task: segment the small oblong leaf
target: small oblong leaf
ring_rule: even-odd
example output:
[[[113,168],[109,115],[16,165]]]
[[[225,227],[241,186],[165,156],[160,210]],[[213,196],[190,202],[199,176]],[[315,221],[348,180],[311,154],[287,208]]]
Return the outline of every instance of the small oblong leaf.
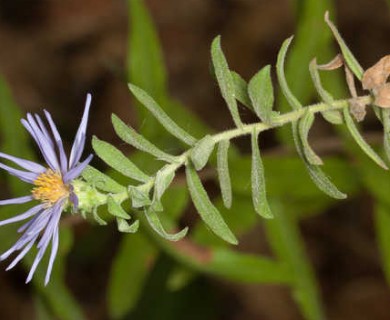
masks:
[[[128,189],[129,195],[131,199],[133,208],[139,208],[147,206],[148,206],[153,203],[152,202],[149,196],[149,190],[146,190],[140,186],[134,187],[136,186],[129,186]]]
[[[253,110],[253,107],[247,91],[247,84],[245,80],[237,73],[231,70],[231,74],[233,79],[234,86],[235,98],[246,107],[252,110]]]
[[[104,141],[100,140],[94,136],[92,140],[92,145],[94,150],[99,157],[110,166],[122,174],[135,180],[142,182],[146,182],[151,178],[143,172],[118,149],[112,145]]]
[[[335,25],[333,23],[329,18],[329,13],[328,10],[325,14],[325,22],[327,23],[331,30],[340,48],[343,55],[345,61],[347,65],[352,71],[359,80],[361,80],[363,75],[363,69],[346,44]]]
[[[126,219],[130,219],[131,217],[121,206],[121,205],[116,202],[112,197],[113,196],[109,196],[107,202],[107,207],[110,214],[118,218]]]
[[[196,208],[202,219],[211,230],[218,236],[229,243],[237,245],[238,241],[224,220],[219,212],[210,200],[206,191],[203,186],[199,177],[193,167],[188,164],[186,167],[186,173],[187,181],[191,197]]]
[[[361,149],[365,152],[367,156],[371,158],[373,161],[386,170],[388,170],[388,168],[384,162],[379,156],[364,139],[361,135],[350,114],[348,108],[344,108],[343,110],[343,114],[346,125],[352,136]]]
[[[139,220],[134,221],[132,224],[128,224],[128,223],[125,219],[119,218],[116,219],[117,222],[118,230],[123,233],[135,233],[138,231],[139,227]]]
[[[219,85],[222,96],[226,102],[229,110],[232,116],[234,122],[237,127],[242,127],[243,125],[239,115],[237,103],[235,95],[235,87],[232,75],[229,69],[226,59],[222,50],[220,40],[220,36],[218,36],[212,41],[211,51],[211,55],[216,77]]]
[[[194,147],[191,152],[191,159],[196,169],[196,170],[200,170],[206,165],[209,158],[213,150],[215,145],[215,141],[213,139],[210,135],[206,135],[203,139],[199,140]]]
[[[172,241],[178,241],[185,237],[188,231],[188,227],[186,227],[178,233],[170,234],[165,231],[157,214],[152,210],[145,210],[145,215],[149,224],[150,224],[151,228],[162,237],[165,239]]]
[[[166,113],[157,103],[153,98],[140,88],[132,84],[128,84],[130,90],[139,101],[142,105],[146,107],[167,131],[180,140],[189,145],[195,145],[196,139],[188,133],[173,121]]]
[[[313,124],[315,118],[314,114],[307,110],[303,116],[298,122],[298,127],[300,138],[302,144],[303,150],[303,152],[308,162],[313,165],[322,165],[323,163],[322,159],[317,155],[311,147],[308,141],[308,137],[309,131],[311,127]]]
[[[114,114],[112,114],[112,121],[114,129],[117,135],[125,142],[131,145],[139,150],[146,152],[154,156],[159,159],[169,162],[175,162],[175,156],[169,154],[163,151],[156,146],[134,130],[133,128],[127,125],[118,117]]]
[[[390,160],[390,109],[381,109],[381,111],[382,117],[381,115],[383,125],[384,133],[383,139],[384,151],[389,162]]]
[[[166,165],[156,173],[155,186],[155,198],[158,202],[159,201],[166,190],[172,182],[175,176],[175,170],[174,166]]]
[[[218,178],[221,191],[222,197],[223,202],[226,208],[230,208],[232,204],[232,189],[228,163],[228,151],[230,144],[230,140],[223,140],[218,143],[217,160],[217,166]]]
[[[82,173],[82,177],[89,183],[93,186],[103,191],[111,193],[120,193],[126,191],[126,188],[118,183],[108,176],[95,168],[91,166],[87,166],[83,171]]]
[[[326,194],[331,197],[337,199],[346,199],[347,195],[338,190],[338,189],[331,181],[323,171],[317,166],[310,164],[306,159],[303,152],[302,146],[298,132],[298,127],[297,123],[292,123],[294,142],[296,146],[298,154],[302,158],[310,177],[317,187]]]
[[[285,40],[282,45],[280,50],[279,51],[277,59],[277,63],[276,68],[278,81],[281,88],[282,92],[290,106],[295,110],[302,108],[301,104],[291,91],[288,85],[285,75],[284,68],[286,56],[287,51],[290,45],[293,38],[293,36],[291,36],[291,37]]]
[[[251,176],[252,194],[253,203],[255,210],[258,214],[264,218],[269,219],[274,217],[269,206],[266,196],[266,192],[264,172],[263,164],[261,159],[260,152],[258,144],[258,133],[254,130],[251,136],[252,160]]]
[[[314,58],[309,65],[309,69],[312,80],[317,92],[323,101],[329,105],[333,102],[334,98],[328,91],[323,88],[320,77],[317,64],[316,58]],[[343,119],[342,114],[339,110],[333,110],[329,111],[325,111],[321,113],[324,118],[330,123],[338,125],[343,123]]]
[[[253,105],[256,114],[263,122],[267,123],[271,123],[272,114],[272,110],[274,102],[274,94],[270,71],[270,67],[271,66],[267,65],[260,70],[257,74],[253,76],[248,85],[248,93]]]

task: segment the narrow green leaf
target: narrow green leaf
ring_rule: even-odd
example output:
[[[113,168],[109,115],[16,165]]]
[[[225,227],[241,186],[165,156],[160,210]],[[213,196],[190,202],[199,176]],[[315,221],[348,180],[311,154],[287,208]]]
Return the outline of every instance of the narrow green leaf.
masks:
[[[258,132],[254,131],[251,136],[252,160],[251,177],[252,193],[252,197],[253,203],[255,210],[258,214],[264,218],[269,219],[274,217],[269,206],[266,196],[266,190],[264,172],[263,164],[261,159],[260,152],[258,144]]]
[[[182,230],[179,232],[172,234],[167,233],[164,229],[158,216],[157,213],[152,210],[145,210],[145,215],[147,219],[148,222],[154,231],[160,235],[162,237],[167,240],[174,241],[178,241],[185,237],[188,231],[188,227],[186,227]]]
[[[141,233],[124,235],[120,244],[118,251],[114,257],[110,272],[107,294],[108,306],[108,312],[111,318],[116,319],[122,319],[126,314],[134,309],[141,295],[155,255],[155,250]]]
[[[111,193],[120,193],[126,191],[126,188],[118,183],[108,176],[95,168],[91,166],[87,166],[82,173],[82,177],[89,183],[93,186],[103,191]]]
[[[121,205],[116,202],[113,198],[114,197],[109,196],[107,202],[107,207],[110,214],[116,217],[126,219],[130,219],[131,217],[122,207]]]
[[[211,55],[214,68],[216,76],[220,89],[222,96],[226,102],[234,122],[237,127],[242,127],[243,124],[240,118],[238,110],[237,103],[235,95],[235,88],[234,81],[224,54],[222,50],[220,40],[220,36],[218,36],[212,41],[211,51]]]
[[[387,109],[381,108],[383,128],[384,130],[383,142],[385,154],[389,162],[390,160],[390,109]]]
[[[388,284],[390,284],[390,209],[388,205],[380,201],[376,201],[375,212],[375,225],[377,237],[378,244],[382,261],[382,267]]]
[[[121,218],[117,218],[116,220],[117,222],[118,230],[123,233],[135,233],[138,231],[139,227],[139,220],[134,221],[130,226],[126,220]]]
[[[221,276],[225,279],[247,283],[288,283],[292,280],[287,268],[282,264],[272,260],[271,259],[249,254],[245,254],[226,249],[215,249],[213,251],[212,260],[207,265],[206,270],[216,275]]]
[[[128,85],[130,90],[142,105],[146,107],[167,131],[180,140],[189,145],[193,145],[196,141],[196,139],[176,124],[157,103],[153,98],[140,88],[134,85],[129,83]]]
[[[232,204],[232,189],[228,161],[228,152],[230,144],[230,140],[223,140],[218,144],[217,161],[217,166],[218,178],[222,196],[223,202],[226,208],[230,208]]]
[[[129,193],[132,203],[132,207],[135,208],[139,208],[147,206],[152,204],[152,202],[149,196],[149,190],[144,189],[142,186],[136,186],[138,187],[133,186],[129,186],[128,189]]]
[[[233,244],[237,244],[238,242],[236,238],[227,225],[223,219],[219,212],[210,200],[206,191],[204,188],[198,175],[192,166],[188,165],[186,167],[186,173],[187,181],[191,197],[196,208],[200,215],[202,219],[211,230],[218,236],[229,243]]]
[[[245,106],[253,111],[253,107],[247,91],[247,84],[245,80],[237,73],[231,70],[231,74],[233,79],[235,96],[236,99]]]
[[[334,101],[333,97],[327,90],[323,88],[321,80],[317,66],[316,58],[314,58],[309,65],[309,69],[312,80],[318,94],[323,101],[329,105]],[[343,123],[343,118],[341,112],[337,110],[333,110],[327,111],[321,113],[324,118],[329,122],[337,125]]]
[[[381,167],[387,170],[388,169],[386,165],[382,159],[379,156],[364,139],[361,135],[349,112],[349,111],[348,107],[343,109],[343,114],[346,125],[352,136],[361,149],[376,163]]]
[[[280,50],[279,51],[277,59],[277,64],[276,66],[278,81],[281,88],[282,92],[290,106],[295,110],[302,108],[301,104],[294,95],[291,91],[289,87],[285,76],[284,69],[286,54],[289,47],[293,38],[293,36],[291,36],[291,37],[285,40],[282,45]]]
[[[256,114],[262,121],[266,123],[270,123],[272,119],[272,110],[274,102],[274,94],[271,76],[270,71],[270,65],[268,65],[263,68],[256,74],[253,76],[248,85],[248,93],[253,105]]]
[[[329,196],[336,199],[346,199],[347,195],[338,190],[338,189],[331,181],[323,171],[317,166],[308,163],[304,155],[303,149],[298,132],[299,131],[297,123],[292,123],[293,130],[293,134],[294,140],[298,153],[303,160],[304,163],[312,180],[316,185],[319,189]]]
[[[206,165],[215,145],[215,141],[213,139],[210,135],[206,135],[205,137],[198,141],[193,149],[192,148],[191,155],[191,159],[196,169],[196,170],[200,170]]]
[[[166,190],[172,182],[175,176],[175,167],[174,167],[170,165],[166,165],[156,173],[155,186],[155,197],[157,201],[159,201]]]
[[[303,152],[308,162],[309,163],[313,165],[322,165],[323,163],[322,159],[317,155],[311,147],[308,141],[308,137],[309,131],[313,124],[315,118],[314,114],[307,110],[304,115],[298,122],[298,126],[299,134],[302,145]]]
[[[131,145],[137,149],[148,153],[159,159],[169,162],[175,162],[175,156],[169,154],[163,151],[141,135],[136,132],[133,128],[127,125],[114,114],[112,114],[112,121],[114,129],[117,135],[125,142]]]
[[[342,199],[346,198],[346,195],[338,190],[336,186],[332,183],[322,170],[317,166],[312,165],[308,163],[304,155],[302,144],[299,135],[298,125],[295,121],[293,124],[292,122],[292,127],[294,142],[296,146],[299,156],[304,160],[304,163],[312,180],[317,186],[318,188],[331,197],[338,199]],[[279,83],[281,87],[282,92],[293,109],[297,110],[303,107],[291,91],[287,83],[284,72],[284,63],[286,55],[287,50],[291,42],[292,36],[283,43],[278,55],[277,62],[277,75]]]
[[[120,151],[112,145],[104,141],[100,140],[94,136],[92,140],[92,145],[94,150],[99,157],[110,166],[122,174],[135,180],[142,182],[146,182],[151,178],[143,172],[131,161]]]
[[[325,12],[325,22],[327,23],[331,30],[340,48],[344,58],[347,65],[359,80],[361,80],[363,75],[364,70],[363,69],[348,47],[343,39],[340,34],[337,28],[329,18],[329,12]]]

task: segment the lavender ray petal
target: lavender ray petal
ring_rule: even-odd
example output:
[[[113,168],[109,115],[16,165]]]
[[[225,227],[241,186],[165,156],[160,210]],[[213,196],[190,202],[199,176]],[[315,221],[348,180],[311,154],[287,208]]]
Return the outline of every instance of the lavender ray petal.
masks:
[[[8,219],[0,221],[0,226],[24,220],[34,215],[40,210],[42,209],[42,205],[38,205],[30,209],[24,213]]]
[[[54,170],[56,170],[55,169],[54,165],[50,163],[50,160],[44,150],[43,140],[42,142],[35,132],[28,121],[24,119],[22,119],[21,122],[22,124],[29,133],[36,143],[40,150],[43,157],[48,165]]]
[[[15,244],[0,256],[0,261],[2,261],[6,259],[14,252],[19,250],[23,247],[30,241],[35,237],[33,236],[29,236],[25,234],[24,234],[17,240]]]
[[[24,159],[19,158],[6,154],[0,152],[0,158],[2,158],[13,161],[15,164],[21,167],[34,173],[41,173],[45,171],[46,170],[45,167],[41,166],[41,165],[31,161]]]
[[[30,194],[29,196],[26,196],[15,198],[4,200],[0,200],[0,205],[16,204],[20,204],[28,202],[33,200],[33,198]]]
[[[41,232],[45,228],[47,224],[50,219],[50,211],[47,210],[41,213],[39,217],[26,229],[25,233],[28,235],[33,235]]]
[[[61,215],[62,209],[61,207],[53,207],[53,209],[51,213],[50,214],[50,218],[46,226],[44,233],[41,238],[36,248],[40,248],[45,245],[46,241],[47,242],[51,240],[49,239],[52,235],[54,230],[58,227],[59,221]]]
[[[75,137],[70,156],[69,163],[69,169],[73,168],[73,166],[79,162],[82,152],[84,148],[86,131],[87,127],[89,112],[91,104],[91,98],[92,100],[91,94],[87,94],[87,97],[85,106],[84,111],[81,122]]]
[[[59,241],[59,235],[58,228],[56,228],[53,234],[52,241],[52,247],[50,257],[46,274],[45,279],[45,286],[47,285],[50,280],[50,278],[52,270],[57,253],[58,249]]]
[[[62,139],[54,122],[49,112],[45,110],[44,111],[45,115],[49,124],[58,148],[60,159],[61,172],[64,174],[66,172],[68,164],[68,160],[64,149]]]
[[[11,269],[16,266],[16,265],[29,251],[35,242],[38,237],[37,235],[36,237],[31,240],[18,255],[11,263],[6,269],[6,271],[10,270]]]
[[[32,266],[28,275],[27,280],[26,278],[26,283],[29,283],[31,280],[34,274],[39,263],[42,259],[46,250],[47,246],[50,243],[47,243],[46,246],[42,247],[38,252],[35,258]]]
[[[43,219],[41,218],[45,216],[45,214],[46,210],[42,210],[42,211],[38,213],[30,220],[24,224],[20,227],[18,228],[17,232],[20,233],[24,232],[25,231],[27,232],[32,224],[37,223],[35,222],[39,219]]]
[[[74,159],[75,159],[72,164],[71,162],[69,165],[69,170],[75,167],[77,164],[79,162],[84,150],[85,140],[86,140],[86,136],[82,136],[78,144],[78,147],[74,149],[73,158]]]
[[[35,139],[39,147],[41,152],[47,163],[53,170],[60,170],[60,169],[56,153],[55,152],[53,142],[50,136],[45,136],[45,135],[38,126],[31,114],[27,114],[28,123],[31,129],[34,133]]]
[[[4,169],[5,170],[10,174],[15,176],[21,180],[29,183],[33,183],[36,179],[38,176],[38,174],[30,172],[20,170],[12,168],[2,163],[0,163],[0,168]]]
[[[67,183],[78,177],[90,162],[92,160],[93,156],[92,154],[88,156],[86,160],[85,160],[81,163],[75,167],[71,169],[64,175],[63,179],[64,183]]]
[[[51,145],[53,149],[54,148],[54,144],[51,136],[50,135],[50,134],[42,120],[38,114],[35,114],[34,116],[38,125],[38,126],[42,133],[46,138]]]

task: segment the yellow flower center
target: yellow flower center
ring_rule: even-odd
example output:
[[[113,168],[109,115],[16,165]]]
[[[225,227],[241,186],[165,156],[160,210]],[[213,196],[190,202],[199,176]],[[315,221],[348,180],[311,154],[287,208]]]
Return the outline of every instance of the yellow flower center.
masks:
[[[49,207],[55,203],[62,198],[70,196],[69,186],[65,185],[62,179],[61,174],[50,169],[47,170],[47,171],[39,175],[35,181],[33,182],[36,187],[33,188],[32,193],[34,199],[39,200],[45,204]]]

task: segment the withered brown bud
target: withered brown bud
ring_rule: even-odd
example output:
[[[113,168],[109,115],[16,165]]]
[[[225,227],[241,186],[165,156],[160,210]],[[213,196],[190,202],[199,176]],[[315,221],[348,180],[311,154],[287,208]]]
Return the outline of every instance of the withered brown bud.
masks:
[[[386,83],[386,84],[377,89],[375,89],[375,99],[374,104],[380,107],[385,108],[390,108],[390,83]]]
[[[387,55],[379,60],[376,64],[371,67],[364,72],[362,81],[363,89],[368,90],[379,88],[385,84],[390,74],[390,55]]]

